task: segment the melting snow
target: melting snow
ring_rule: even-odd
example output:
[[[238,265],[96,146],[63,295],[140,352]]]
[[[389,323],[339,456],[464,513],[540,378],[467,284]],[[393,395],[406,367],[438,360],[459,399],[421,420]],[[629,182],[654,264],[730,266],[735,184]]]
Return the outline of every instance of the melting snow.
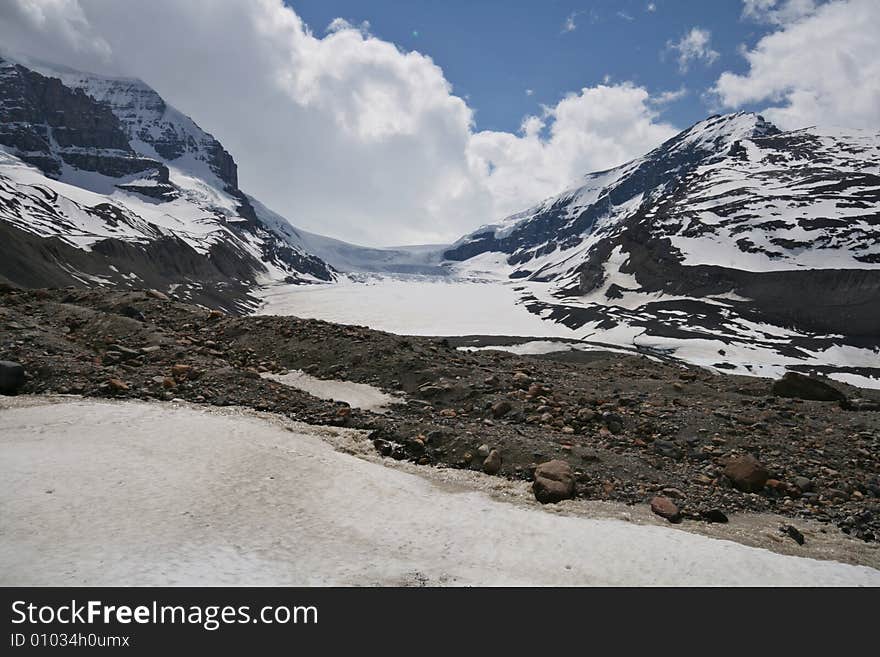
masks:
[[[558,515],[532,504],[502,502],[470,487],[442,485],[425,477],[334,450],[328,440],[355,448],[366,441],[355,431],[297,425],[244,413],[135,402],[122,403],[70,400],[56,403],[18,398],[0,405],[0,501],[5,535],[0,545],[0,584],[9,585],[395,585],[413,583],[476,585],[880,585],[880,570],[789,556],[659,526],[640,526],[622,521]],[[473,481],[490,481],[475,473]]]
[[[392,404],[401,402],[399,398],[370,385],[340,380],[330,380],[320,379],[298,370],[282,374],[264,374],[263,377],[303,391],[322,399],[326,399],[348,403],[351,407],[374,411],[382,411]]]

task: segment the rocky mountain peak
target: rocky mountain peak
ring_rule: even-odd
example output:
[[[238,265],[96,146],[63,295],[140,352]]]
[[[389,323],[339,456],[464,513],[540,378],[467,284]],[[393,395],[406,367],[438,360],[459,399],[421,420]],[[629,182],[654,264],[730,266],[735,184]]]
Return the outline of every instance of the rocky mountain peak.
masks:
[[[714,115],[698,122],[675,137],[670,141],[678,145],[697,146],[705,150],[722,150],[738,140],[765,137],[781,133],[777,127],[762,116],[751,112],[738,112],[722,115]]]
[[[81,90],[68,87],[57,78],[47,77],[8,59],[0,58],[0,143],[24,161],[34,165],[50,175],[60,176],[64,166],[119,177],[163,167],[159,161],[140,156],[131,146],[122,124],[109,107],[99,102]]]
[[[193,120],[170,105],[150,86],[137,78],[111,77],[59,68],[55,70],[44,65],[39,67],[43,73],[57,76],[68,88],[80,90],[106,107],[117,117],[134,150],[142,156],[159,159],[208,181],[215,176],[221,183],[220,187],[231,193],[238,193],[237,166],[233,158],[213,136],[200,128]]]

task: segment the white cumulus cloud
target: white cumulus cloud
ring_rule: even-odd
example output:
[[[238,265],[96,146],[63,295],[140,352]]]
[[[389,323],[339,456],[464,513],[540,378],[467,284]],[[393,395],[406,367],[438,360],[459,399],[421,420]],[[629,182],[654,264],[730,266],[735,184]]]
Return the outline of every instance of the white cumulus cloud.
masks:
[[[472,138],[469,152],[478,166],[503,215],[524,209],[518,198],[542,199],[560,191],[585,173],[610,168],[645,153],[647,144],[656,145],[678,132],[670,125],[660,122],[651,106],[651,96],[644,88],[625,83],[612,86],[601,85],[582,89],[578,94],[570,94],[553,107],[545,107],[542,116],[529,116],[523,122],[519,136],[504,132],[479,132]]]
[[[760,22],[783,24],[794,22],[815,12],[817,8],[817,0],[743,0],[743,17]]]
[[[819,7],[807,15],[798,15],[781,24],[776,31],[764,37],[751,49],[743,52],[750,68],[743,75],[725,71],[718,79],[714,91],[724,107],[737,108],[747,104],[768,103],[764,114],[783,128],[795,129],[815,124],[873,128],[880,127],[880,38],[880,4],[875,0],[838,0]],[[764,2],[772,9],[778,3]]]
[[[679,68],[682,73],[687,72],[692,62],[700,61],[709,66],[718,59],[719,53],[711,47],[711,31],[697,27],[693,27],[676,42],[668,42],[667,47],[677,53]]]

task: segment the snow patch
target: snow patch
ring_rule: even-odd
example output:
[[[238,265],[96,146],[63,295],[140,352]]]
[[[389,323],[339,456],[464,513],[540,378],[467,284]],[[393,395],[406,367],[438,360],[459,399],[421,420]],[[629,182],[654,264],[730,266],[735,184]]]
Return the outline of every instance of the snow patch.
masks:
[[[282,374],[265,373],[263,377],[303,391],[322,399],[344,402],[353,407],[377,412],[386,410],[389,405],[402,402],[402,398],[386,393],[371,385],[341,380],[330,380],[320,379],[301,371],[297,370]]]
[[[422,583],[437,585],[880,585],[880,570],[784,555],[666,527],[556,514],[531,503],[505,503],[473,488],[422,476],[334,450],[330,442],[353,445],[366,440],[359,432],[309,426],[230,409],[224,411],[179,405],[71,400],[56,403],[18,398],[0,405],[0,496],[5,536],[0,545],[0,583],[6,586],[75,585],[399,585]],[[527,487],[527,483],[497,482],[499,486]],[[498,481],[475,473],[472,481]]]

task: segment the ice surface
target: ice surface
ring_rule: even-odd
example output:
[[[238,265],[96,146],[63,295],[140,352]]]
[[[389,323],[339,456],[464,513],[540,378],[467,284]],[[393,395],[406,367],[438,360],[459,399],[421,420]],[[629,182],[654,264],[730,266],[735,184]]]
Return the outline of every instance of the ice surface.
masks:
[[[401,334],[438,336],[467,335],[516,335],[546,337],[577,337],[577,333],[560,324],[543,320],[519,304],[519,296],[513,285],[453,278],[424,276],[377,277],[354,280],[349,277],[331,285],[292,286],[281,285],[268,288],[261,295],[266,304],[260,309],[259,314],[292,315],[307,318],[316,318],[344,324],[365,325],[375,329]]]
[[[135,402],[102,402],[70,399],[58,404],[17,400],[0,405],[0,510],[3,520],[3,540],[0,544],[0,584],[9,585],[399,585],[403,584],[504,585],[880,585],[880,570],[784,555],[670,528],[555,514],[533,503],[507,503],[468,486],[448,484],[335,450],[328,440],[354,448],[366,439],[354,431],[290,424],[238,412]],[[472,481],[498,481],[474,472]]]
[[[689,298],[627,290],[620,299],[608,300],[600,292],[564,300],[572,308],[609,307],[621,310],[620,322],[610,329],[600,326],[602,321],[588,322],[574,330],[542,316],[526,309],[523,299],[531,296],[552,306],[560,303],[552,294],[553,284],[530,281],[509,282],[501,279],[498,254],[483,254],[456,268],[450,276],[392,276],[346,277],[331,285],[275,285],[262,290],[263,305],[258,314],[295,316],[373,328],[403,335],[454,336],[474,335],[543,338],[565,338],[584,342],[574,347],[558,342],[543,342],[497,348],[521,354],[534,354],[571,349],[616,351],[615,346],[627,353],[662,353],[689,363],[718,371],[717,363],[725,363],[724,373],[778,378],[791,366],[880,367],[880,352],[875,348],[842,345],[810,351],[802,347],[795,356],[781,349],[803,334],[791,329],[751,322],[733,314],[721,331],[692,331],[700,337],[672,338],[648,334],[643,328],[626,322],[626,313],[636,313],[645,303]],[[625,287],[632,284],[631,277],[610,266],[604,290],[613,282]],[[673,311],[663,314],[664,322],[689,328],[691,316]],[[880,388],[880,379],[861,375],[851,382],[862,387]],[[724,307],[729,300],[721,296],[703,300]]]

